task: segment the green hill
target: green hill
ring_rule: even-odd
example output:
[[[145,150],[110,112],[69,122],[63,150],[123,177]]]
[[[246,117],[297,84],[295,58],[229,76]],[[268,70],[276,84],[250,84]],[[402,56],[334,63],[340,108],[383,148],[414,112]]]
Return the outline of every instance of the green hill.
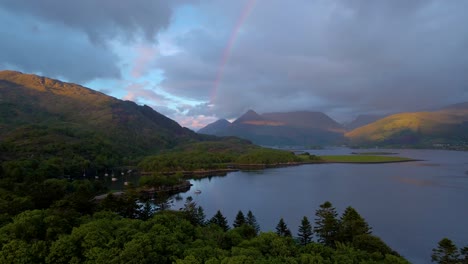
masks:
[[[402,113],[389,116],[367,125],[353,130],[345,134],[352,144],[359,145],[374,145],[397,146],[418,146],[427,147],[446,144],[457,145],[468,145],[468,105],[466,104],[459,104],[455,107],[448,107],[438,111],[426,112]]]
[[[83,167],[81,164],[93,163],[97,167],[121,164],[122,160],[129,160],[175,147],[180,144],[199,140],[203,138],[191,130],[182,127],[176,122],[155,111],[147,106],[141,106],[129,101],[123,101],[75,84],[63,82],[43,77],[11,71],[0,71],[0,159],[5,160],[35,159],[40,160],[56,159],[60,166]]]

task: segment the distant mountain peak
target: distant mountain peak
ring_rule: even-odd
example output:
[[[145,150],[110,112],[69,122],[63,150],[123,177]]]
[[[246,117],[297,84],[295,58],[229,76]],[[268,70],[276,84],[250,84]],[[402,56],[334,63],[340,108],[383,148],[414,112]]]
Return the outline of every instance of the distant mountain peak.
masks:
[[[264,119],[258,113],[253,110],[249,109],[251,110],[249,110],[233,122],[235,124],[248,122],[246,121],[263,121]]]
[[[220,119],[216,121],[207,125],[204,127],[198,130],[197,133],[205,134],[214,135],[222,131],[232,124],[228,120],[224,119]]]

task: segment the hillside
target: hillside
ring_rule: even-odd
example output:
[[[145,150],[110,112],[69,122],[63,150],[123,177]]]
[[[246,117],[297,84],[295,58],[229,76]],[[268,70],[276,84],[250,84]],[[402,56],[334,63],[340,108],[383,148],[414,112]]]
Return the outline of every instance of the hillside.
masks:
[[[1,71],[0,76],[0,135],[2,154],[0,158],[5,160],[31,158],[45,159],[61,157],[59,163],[93,163],[97,166],[105,166],[118,163],[124,158],[129,159],[148,154],[152,154],[165,149],[172,148],[180,143],[199,140],[200,136],[147,106],[141,106],[129,101],[123,101],[75,84],[60,81],[34,75],[11,71]]]
[[[385,117],[387,117],[383,115],[358,115],[354,120],[349,123],[345,125],[345,128],[350,131],[363,126],[367,125]]]
[[[403,113],[392,115],[362,127],[353,130],[345,134],[352,144],[361,145],[414,146],[430,146],[444,144],[466,145],[468,141],[468,104],[464,103],[442,109],[438,111],[428,112]]]
[[[259,114],[252,110],[250,110],[230,124],[215,131],[209,129],[213,126],[215,126],[216,122],[200,130],[200,132],[220,136],[236,136],[250,140],[257,144],[275,146],[296,146],[319,145],[326,145],[342,143],[344,130],[342,126],[329,117],[322,113],[318,112],[299,111],[297,112],[280,112]]]

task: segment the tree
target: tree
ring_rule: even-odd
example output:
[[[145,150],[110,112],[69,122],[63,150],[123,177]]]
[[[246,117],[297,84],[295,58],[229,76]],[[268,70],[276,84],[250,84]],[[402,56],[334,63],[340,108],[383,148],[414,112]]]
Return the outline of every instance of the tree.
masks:
[[[461,263],[466,264],[468,264],[468,246],[466,246],[460,249],[460,254],[464,257],[460,258]]]
[[[344,212],[341,218],[340,223],[340,227],[338,237],[341,242],[352,242],[354,237],[365,234],[371,234],[371,229],[368,224],[355,209],[351,207],[347,207]]]
[[[292,236],[291,232],[284,221],[284,220],[282,217],[276,227],[276,232],[279,236],[290,237]]]
[[[298,237],[300,238],[301,245],[305,245],[311,242],[313,234],[312,229],[310,222],[306,216],[304,216],[299,227],[298,233]]]
[[[337,219],[337,215],[336,210],[328,200],[324,204],[320,205],[320,208],[316,211],[315,215],[316,215],[314,231],[318,237],[318,241],[328,246],[334,247],[336,239],[337,234],[339,229],[339,222]]]
[[[219,209],[216,214],[211,218],[209,222],[210,224],[214,224],[220,226],[224,231],[228,231],[230,229],[228,223],[227,219],[224,217],[220,211]]]
[[[432,262],[435,262],[440,264],[444,264],[459,263],[459,254],[457,246],[449,239],[447,238],[443,238],[442,240],[438,242],[438,247],[432,250],[433,252],[431,256]]]
[[[257,222],[256,218],[250,210],[249,210],[247,214],[246,223],[247,224],[254,228],[257,234],[260,230],[260,227],[258,223]]]
[[[198,206],[196,215],[195,216],[195,221],[197,225],[204,226],[206,223],[206,219],[205,221],[206,216],[204,212],[204,209],[200,206]]]
[[[244,214],[239,210],[237,215],[236,216],[235,220],[233,224],[234,227],[240,227],[244,224],[246,224],[246,220]]]

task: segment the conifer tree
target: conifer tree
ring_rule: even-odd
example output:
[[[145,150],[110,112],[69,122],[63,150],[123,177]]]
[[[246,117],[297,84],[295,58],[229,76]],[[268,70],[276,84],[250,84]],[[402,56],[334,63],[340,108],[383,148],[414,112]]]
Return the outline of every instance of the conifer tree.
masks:
[[[254,229],[256,232],[256,234],[258,234],[260,230],[260,227],[256,219],[256,218],[250,210],[249,210],[247,214],[246,223],[247,224],[254,228]]]
[[[205,221],[206,216],[204,212],[204,209],[200,206],[198,206],[196,216],[195,214],[196,224],[203,226],[206,224],[206,219]]]
[[[361,215],[353,208],[349,206],[345,210],[340,220],[340,226],[339,233],[338,237],[341,242],[352,242],[354,237],[359,236],[357,235],[371,234],[371,228]]]
[[[313,232],[312,229],[310,222],[306,216],[304,216],[299,227],[298,234],[299,239],[300,237],[300,241],[301,245],[306,245],[312,241]]]
[[[276,227],[276,232],[279,236],[290,237],[292,236],[291,232],[284,221],[284,220],[282,217]]]
[[[209,222],[210,224],[214,224],[220,226],[224,231],[228,231],[230,229],[228,223],[227,219],[224,217],[220,211],[219,209],[216,214],[211,218]]]
[[[244,215],[242,211],[239,210],[237,215],[236,216],[235,220],[233,224],[234,227],[240,227],[244,224],[246,224],[246,220]]]
[[[438,242],[438,247],[432,250],[433,252],[434,253],[431,255],[431,259],[433,263],[434,262],[442,264],[461,263],[459,260],[459,254],[457,246],[449,239],[447,238],[443,238],[442,240]]]
[[[320,208],[316,211],[315,216],[316,214],[315,222],[314,231],[318,238],[318,241],[328,246],[334,247],[338,232],[339,228],[339,222],[337,216],[336,210],[328,200],[324,204],[320,205]]]

